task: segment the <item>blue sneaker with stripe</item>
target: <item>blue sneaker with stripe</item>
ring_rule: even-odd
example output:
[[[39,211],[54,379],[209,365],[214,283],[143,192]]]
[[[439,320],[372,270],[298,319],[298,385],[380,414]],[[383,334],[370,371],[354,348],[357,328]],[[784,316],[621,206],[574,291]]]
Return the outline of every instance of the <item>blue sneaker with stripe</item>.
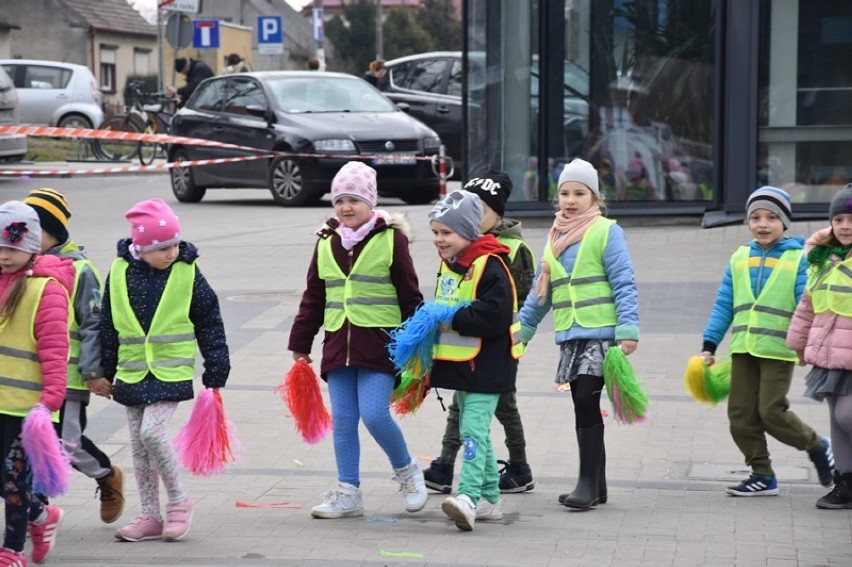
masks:
[[[775,475],[769,476],[765,476],[752,474],[749,478],[734,486],[728,487],[726,491],[728,495],[749,497],[754,496],[768,496],[777,495],[779,491]]]
[[[832,485],[835,465],[831,444],[828,438],[822,436],[820,446],[816,449],[809,451],[808,454],[816,469],[819,481],[821,485],[827,487]]]

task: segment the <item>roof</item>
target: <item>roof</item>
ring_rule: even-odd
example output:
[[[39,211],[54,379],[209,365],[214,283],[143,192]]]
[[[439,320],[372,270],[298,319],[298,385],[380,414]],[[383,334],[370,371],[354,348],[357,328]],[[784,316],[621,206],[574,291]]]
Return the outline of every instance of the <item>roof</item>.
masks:
[[[149,35],[156,38],[156,26],[149,23],[133,8],[124,0],[63,0],[66,5],[84,19],[91,26],[108,30],[126,32],[139,35]]]

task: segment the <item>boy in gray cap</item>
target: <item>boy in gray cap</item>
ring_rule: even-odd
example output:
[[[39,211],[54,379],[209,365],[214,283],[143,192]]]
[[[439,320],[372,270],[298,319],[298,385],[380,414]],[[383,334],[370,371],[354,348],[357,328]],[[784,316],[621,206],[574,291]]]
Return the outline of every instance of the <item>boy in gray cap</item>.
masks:
[[[514,391],[518,360],[523,352],[519,323],[515,322],[517,303],[513,280],[503,257],[510,250],[490,234],[480,235],[482,207],[479,196],[467,191],[454,191],[437,203],[429,216],[435,245],[442,259],[437,282],[435,302],[461,306],[451,320],[443,323],[434,352],[430,382],[433,387],[455,390],[460,414],[460,434],[464,448],[462,466],[457,496],[445,498],[441,508],[460,530],[472,531],[476,520],[501,520],[502,515],[497,464],[490,436],[490,426],[500,394]]]
[[[464,189],[480,197],[483,213],[480,228],[483,234],[493,234],[500,243],[506,245],[510,250],[507,261],[515,285],[518,304],[522,304],[530,289],[535,270],[532,251],[524,241],[521,232],[521,223],[516,220],[504,218],[505,206],[513,187],[511,179],[506,173],[499,171],[487,171],[472,178],[464,185]],[[500,395],[495,415],[505,430],[505,443],[509,453],[509,460],[497,462],[503,465],[500,476],[499,487],[501,492],[508,493],[523,492],[533,490],[535,485],[531,470],[526,458],[524,432],[515,392],[511,391]],[[447,494],[452,491],[454,464],[460,447],[458,406],[454,398],[448,409],[447,423],[442,443],[441,453],[424,472],[426,487]]]

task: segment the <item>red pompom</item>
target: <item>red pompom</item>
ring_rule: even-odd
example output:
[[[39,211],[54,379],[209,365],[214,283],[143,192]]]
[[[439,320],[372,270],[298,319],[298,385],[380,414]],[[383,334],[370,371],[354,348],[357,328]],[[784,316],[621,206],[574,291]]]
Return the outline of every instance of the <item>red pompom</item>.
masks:
[[[209,476],[223,472],[226,464],[235,461],[241,451],[242,446],[233,433],[234,425],[228,421],[218,389],[205,388],[198,396],[188,421],[180,430],[173,443],[182,466],[194,474],[201,476]]]
[[[295,419],[297,431],[301,434],[305,442],[313,444],[322,440],[331,429],[331,418],[325,406],[320,390],[317,376],[308,362],[303,359],[298,359],[285,377],[281,385],[275,388],[274,393],[280,395]]]

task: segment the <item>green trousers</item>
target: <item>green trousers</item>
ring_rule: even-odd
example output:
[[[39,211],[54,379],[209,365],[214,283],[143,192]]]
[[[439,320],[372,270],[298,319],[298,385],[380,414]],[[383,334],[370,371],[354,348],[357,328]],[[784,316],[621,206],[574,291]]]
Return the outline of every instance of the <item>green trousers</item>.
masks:
[[[728,413],[731,434],[735,443],[743,454],[747,465],[751,468],[754,474],[766,476],[774,475],[768,450],[766,437],[767,433],[779,441],[800,450],[812,450],[820,447],[821,439],[812,428],[800,420],[789,408],[787,397],[794,370],[794,362],[755,357],[749,354],[732,354],[731,387],[728,402]]]
[[[482,496],[492,503],[499,502],[499,475],[495,456],[490,437],[490,427],[498,399],[498,394],[490,394],[463,392],[457,392],[457,401],[460,413],[460,430],[463,447],[462,467],[458,490],[458,494],[466,494],[475,505]]]
[[[518,409],[516,392],[499,393],[499,397],[494,415],[504,428],[505,442],[509,455],[509,460],[515,463],[526,463],[525,438],[523,427]],[[456,392],[448,409],[448,414],[445,431],[442,442],[441,460],[447,464],[454,464],[461,444],[459,429],[459,411]]]

